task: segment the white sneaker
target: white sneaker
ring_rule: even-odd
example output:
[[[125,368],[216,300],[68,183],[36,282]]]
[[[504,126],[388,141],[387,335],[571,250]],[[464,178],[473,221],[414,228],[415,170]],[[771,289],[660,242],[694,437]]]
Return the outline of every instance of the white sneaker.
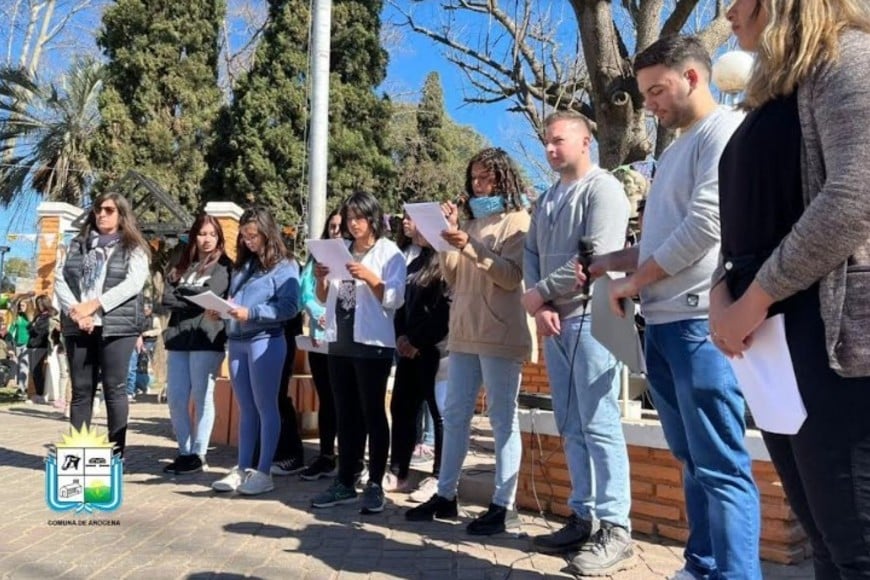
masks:
[[[253,469],[248,471],[247,476],[243,482],[237,487],[236,491],[241,494],[246,495],[257,495],[274,490],[274,486],[271,475]]]
[[[212,489],[219,492],[225,492],[236,491],[245,479],[247,474],[242,471],[238,466],[234,466],[226,476],[212,483]]]
[[[437,478],[429,476],[422,480],[415,491],[412,492],[409,496],[409,501],[416,503],[424,503],[433,497],[437,492],[438,486],[438,482]]]
[[[695,576],[685,568],[683,568],[668,578],[668,580],[697,580]]]

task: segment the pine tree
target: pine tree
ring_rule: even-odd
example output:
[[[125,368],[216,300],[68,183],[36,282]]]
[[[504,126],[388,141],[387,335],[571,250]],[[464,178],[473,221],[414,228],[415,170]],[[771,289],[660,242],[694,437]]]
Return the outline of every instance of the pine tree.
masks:
[[[269,0],[269,18],[249,73],[238,81],[231,106],[225,109],[221,117],[218,140],[209,158],[210,169],[205,189],[216,198],[230,199],[242,204],[256,203],[269,206],[282,224],[300,223],[308,192],[305,186],[307,174],[308,84],[309,2],[301,0]],[[391,106],[389,100],[376,95],[374,89],[383,81],[386,71],[387,55],[379,43],[381,1],[333,0],[330,75],[328,191],[331,197],[342,197],[358,189],[366,189],[380,196],[395,173],[388,153],[384,128],[389,121]]]
[[[97,41],[107,57],[105,89],[100,100],[102,123],[93,151],[94,162],[102,172],[100,187],[105,188],[132,168],[153,179],[188,209],[195,210],[201,203],[201,183],[206,171],[205,154],[210,144],[214,123],[220,108],[221,94],[217,84],[220,28],[225,11],[225,0],[118,0],[104,12],[103,25]]]
[[[394,196],[399,203],[410,201],[438,201],[457,198],[464,190],[466,165],[472,156],[487,145],[485,139],[471,127],[458,125],[444,111],[443,92],[438,74],[434,72],[427,75],[418,104],[396,104],[388,133],[389,143],[397,170],[394,186],[397,192]],[[398,211],[398,206],[390,209]]]

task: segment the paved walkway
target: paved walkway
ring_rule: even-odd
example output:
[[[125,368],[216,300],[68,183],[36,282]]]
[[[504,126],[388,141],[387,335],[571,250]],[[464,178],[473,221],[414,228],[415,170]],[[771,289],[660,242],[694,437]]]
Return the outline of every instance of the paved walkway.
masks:
[[[44,500],[44,461],[48,445],[58,441],[68,425],[52,407],[23,405],[0,409],[0,505],[4,506],[0,526],[0,577],[5,578],[131,578],[166,579],[306,578],[428,578],[511,579],[567,577],[560,572],[566,563],[558,558],[529,552],[529,536],[544,532],[548,524],[540,517],[523,514],[523,534],[480,539],[466,536],[463,524],[484,508],[480,505],[464,505],[461,523],[407,523],[402,515],[408,505],[403,496],[393,494],[383,515],[361,516],[353,505],[315,511],[308,507],[311,497],[327,483],[276,478],[276,491],[254,498],[215,494],[208,485],[234,464],[234,448],[217,448],[208,453],[212,472],[176,478],[163,475],[161,465],[175,455],[166,405],[139,403],[132,405],[123,505],[114,513],[81,519],[119,525],[70,527],[50,525],[50,520],[73,519],[72,515],[51,513]],[[618,580],[665,578],[682,566],[681,545],[640,536],[637,540],[640,565],[613,577]],[[811,568],[807,564],[797,567],[765,566],[766,579],[812,578]],[[95,421],[102,427],[104,416]]]

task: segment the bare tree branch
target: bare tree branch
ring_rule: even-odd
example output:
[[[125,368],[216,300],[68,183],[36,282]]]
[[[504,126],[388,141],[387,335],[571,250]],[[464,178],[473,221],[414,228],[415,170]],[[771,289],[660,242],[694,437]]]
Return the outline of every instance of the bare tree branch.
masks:
[[[727,7],[725,0],[716,0],[716,6],[715,15],[706,28],[700,31],[697,35],[708,51],[712,53],[715,49],[723,44],[731,34],[731,27],[729,22],[726,17]]]
[[[666,36],[678,34],[682,31],[690,16],[697,6],[700,0],[677,0],[676,4],[673,11],[669,16],[662,27],[661,32],[661,36]]]

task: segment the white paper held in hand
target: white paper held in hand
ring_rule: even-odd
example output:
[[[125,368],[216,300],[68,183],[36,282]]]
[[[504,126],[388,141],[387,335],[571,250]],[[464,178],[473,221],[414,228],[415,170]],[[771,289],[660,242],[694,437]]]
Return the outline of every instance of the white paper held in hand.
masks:
[[[759,428],[772,433],[791,435],[796,434],[808,416],[798,388],[791,356],[786,339],[783,314],[767,319],[754,333],[751,347],[743,353],[743,359],[733,358],[729,360],[756,424]]]
[[[210,290],[196,295],[185,297],[191,302],[201,307],[206,310],[212,310],[218,312],[222,318],[228,319],[230,310],[234,309],[236,305],[218,296]]]
[[[354,261],[347,247],[344,239],[310,239],[305,242],[309,250],[317,262],[327,267],[330,271],[327,279],[351,280],[352,276],[345,266]]]
[[[421,235],[435,251],[449,251],[455,249],[441,237],[441,232],[449,228],[449,224],[444,216],[439,203],[433,202],[427,202],[425,203],[408,203],[404,204],[404,208],[410,218]]]

